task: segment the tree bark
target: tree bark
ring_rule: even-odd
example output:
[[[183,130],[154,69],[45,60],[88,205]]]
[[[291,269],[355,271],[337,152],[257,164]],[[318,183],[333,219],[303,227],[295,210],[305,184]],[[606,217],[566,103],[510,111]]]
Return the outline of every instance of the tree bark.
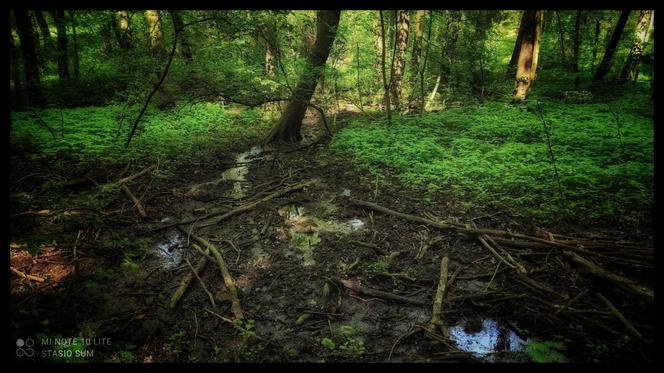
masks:
[[[173,23],[174,29],[181,29],[179,33],[180,43],[180,53],[187,61],[192,62],[193,60],[193,56],[190,44],[184,30],[182,30],[184,24],[183,21],[181,11],[177,10],[169,10]]]
[[[421,47],[424,30],[424,17],[427,11],[421,10],[417,10],[415,13],[415,23],[413,39],[413,44],[411,54],[411,66],[410,73],[411,71],[409,82],[412,88],[412,92],[416,92],[416,81],[419,74],[421,51]],[[414,97],[414,94],[410,95]]]
[[[9,28],[10,58],[11,82],[12,80],[14,95],[14,105],[19,106],[23,105],[24,101],[23,91],[21,79],[20,74],[19,57],[19,53],[15,44],[14,38],[11,31],[11,28]]]
[[[340,11],[336,10],[321,10],[317,12],[317,24],[316,37],[311,54],[307,57],[307,63],[304,73],[294,91],[292,97],[280,119],[271,132],[266,141],[267,142],[295,142],[301,140],[300,128],[307,108],[323,70],[333,44],[335,39],[337,27],[339,23]]]
[[[27,10],[15,9],[15,16],[17,31],[19,37],[22,56],[23,57],[25,78],[28,97],[28,105],[42,106],[45,102],[41,86],[40,77],[39,64],[36,52],[34,33],[32,22]]]
[[[117,23],[115,29],[117,39],[121,49],[126,51],[133,48],[131,28],[127,11],[123,10],[116,12],[117,18]]]
[[[523,30],[525,29],[520,26],[524,23],[524,18],[526,15],[526,10],[522,14],[518,29],[517,38],[515,44],[507,70],[507,75],[508,77],[514,73],[519,57],[523,35]]]
[[[567,54],[565,49],[564,40],[564,36],[562,24],[559,11],[555,11],[557,22],[560,40],[561,56],[563,64],[563,65],[567,65]]]
[[[579,58],[581,38],[580,37],[580,27],[582,14],[581,10],[577,10],[575,21],[573,36],[573,51],[572,70],[574,74],[574,84],[575,90],[579,90],[580,79],[578,75],[579,71]]]
[[[80,69],[78,48],[77,29],[76,15],[74,11],[70,11],[69,14],[71,20],[73,44],[72,47],[72,56],[73,72],[74,78],[78,79],[80,76]]]
[[[394,60],[394,74],[392,77],[392,93],[394,106],[396,110],[400,110],[400,101],[402,90],[402,85],[403,75],[405,70],[406,52],[408,46],[409,26],[409,12],[404,10],[398,11],[397,18],[397,33],[395,43],[396,44]]]
[[[599,66],[594,76],[593,81],[597,82],[602,80],[608,72],[611,62],[613,56],[615,52],[616,48],[628,19],[631,10],[623,10],[617,23],[610,40],[605,53]]]
[[[624,82],[636,81],[638,66],[640,62],[648,40],[648,32],[652,17],[652,11],[646,10],[642,10],[639,14],[635,32],[635,37],[631,47],[627,62],[622,71],[621,76],[621,81]]]
[[[543,11],[528,10],[524,16],[524,21],[521,26],[524,29],[521,44],[516,77],[516,85],[513,97],[514,101],[521,101],[525,100],[527,94],[530,89],[535,78],[539,55],[540,40],[541,34]]]
[[[145,10],[145,16],[147,24],[150,43],[150,48],[152,52],[156,55],[161,55],[165,54],[165,51],[163,41],[163,34],[161,30],[161,15],[159,10]]]
[[[600,26],[600,21],[599,17],[595,17],[595,21],[594,40],[592,52],[591,63],[591,71],[594,71],[597,54],[597,48],[598,50],[600,31],[601,31]]]
[[[388,124],[391,124],[391,96],[390,92],[391,78],[388,83],[386,68],[386,51],[385,28],[384,15],[381,9],[379,12],[380,17],[381,33],[381,42],[382,46],[381,51],[381,66],[383,82],[384,94],[384,98],[385,106],[387,114]]]
[[[44,15],[42,11],[36,10],[34,13],[35,18],[39,26],[44,46],[44,50],[48,51],[49,53],[55,50],[55,49],[48,25],[45,19]]]
[[[101,42],[101,46],[100,50],[103,55],[108,55],[112,50],[111,36],[114,26],[114,17],[110,17],[112,18],[104,22],[100,31]]]
[[[69,79],[69,71],[68,58],[67,45],[66,22],[63,10],[54,10],[52,13],[57,30],[57,55],[58,75],[61,81]]]

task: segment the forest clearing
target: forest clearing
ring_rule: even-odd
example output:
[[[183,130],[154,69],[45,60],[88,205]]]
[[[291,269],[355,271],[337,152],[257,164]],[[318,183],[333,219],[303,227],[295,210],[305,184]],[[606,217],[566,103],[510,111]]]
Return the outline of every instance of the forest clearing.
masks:
[[[654,361],[654,10],[39,10],[13,9],[10,13],[10,96],[9,313],[12,362],[118,363],[341,362],[464,362],[487,363],[643,362]]]

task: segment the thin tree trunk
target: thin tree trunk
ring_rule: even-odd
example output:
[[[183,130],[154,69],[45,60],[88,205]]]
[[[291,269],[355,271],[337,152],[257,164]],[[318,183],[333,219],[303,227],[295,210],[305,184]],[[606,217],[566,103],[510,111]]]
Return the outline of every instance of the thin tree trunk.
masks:
[[[591,71],[594,71],[595,67],[596,60],[598,47],[599,43],[599,38],[601,29],[600,28],[600,21],[599,17],[595,17],[595,21],[594,40],[592,52],[591,63]]]
[[[182,30],[179,34],[180,53],[187,61],[191,62],[193,61],[193,57],[190,44],[188,39],[184,30]],[[181,11],[177,10],[169,10],[172,20],[175,29],[182,29],[184,23],[183,22]]]
[[[563,64],[563,66],[567,64],[567,59],[565,47],[564,42],[564,38],[563,29],[560,17],[559,11],[555,11],[557,22],[560,40],[561,56]]]
[[[67,44],[66,22],[63,10],[54,10],[52,13],[57,30],[57,55],[58,75],[61,81],[69,79],[69,70]]]
[[[424,76],[426,71],[426,67],[428,60],[431,42],[431,36],[433,20],[433,12],[430,12],[429,17],[429,21],[427,35],[427,44],[421,69],[419,69],[420,94],[419,98],[420,102],[420,114],[423,114],[425,110],[425,97]]]
[[[111,36],[113,29],[114,25],[113,24],[114,19],[112,16],[111,19],[103,23],[102,27],[100,31],[101,42],[101,46],[100,50],[103,55],[107,55],[112,52]]]
[[[381,29],[381,41],[382,45],[381,52],[381,61],[382,73],[384,92],[384,98],[386,110],[387,114],[388,124],[391,124],[391,97],[390,92],[391,78],[389,84],[386,75],[386,60],[385,29],[383,11],[379,10]]]
[[[615,52],[616,48],[628,19],[631,10],[623,10],[617,23],[610,40],[605,53],[593,79],[594,82],[601,81],[608,72],[611,62],[613,56]]]
[[[34,33],[32,22],[27,10],[15,9],[15,16],[17,31],[19,37],[24,66],[25,79],[28,96],[28,104],[35,106],[42,106],[45,102],[41,86],[40,78],[39,65],[36,52]]]
[[[78,48],[77,29],[76,31],[77,24],[76,19],[76,15],[74,11],[70,11],[69,14],[71,20],[72,32],[73,43],[72,50],[72,56],[73,72],[74,78],[78,79],[80,76],[80,69]]]
[[[41,35],[43,40],[44,50],[50,53],[54,51],[55,49],[48,25],[45,19],[43,12],[37,9],[34,13],[36,21],[39,26]]]
[[[133,48],[132,35],[128,14],[126,10],[121,10],[116,12],[117,18],[117,27],[115,28],[116,34],[117,39],[121,49],[126,51]]]
[[[144,15],[147,23],[148,28],[148,32],[150,43],[150,48],[153,53],[158,56],[165,54],[165,51],[163,41],[163,34],[161,30],[161,15],[159,10],[146,10]]]
[[[582,14],[581,10],[577,10],[575,21],[573,37],[573,53],[572,70],[574,74],[574,84],[575,90],[579,90],[580,78],[578,75],[579,71],[579,58],[581,38],[580,37],[580,27]]]
[[[29,17],[32,24],[35,51],[37,58],[40,75],[44,74],[47,64],[47,59],[45,55],[45,51],[40,48],[40,40],[38,28],[38,23],[35,16],[33,12],[29,12]]]
[[[10,51],[10,60],[11,80],[13,85],[14,97],[14,105],[19,106],[23,105],[24,101],[23,89],[20,74],[19,56],[19,52],[15,44],[13,34],[12,36],[11,28],[8,28],[9,33]]]
[[[514,101],[521,101],[525,100],[526,96],[532,85],[536,75],[536,71],[538,63],[543,11],[527,10],[524,18],[524,22],[520,26],[524,28],[516,76],[516,87],[514,93]]]
[[[636,80],[638,70],[638,66],[640,62],[648,40],[648,34],[650,23],[651,25],[652,12],[648,10],[642,10],[639,14],[638,20],[636,25],[635,36],[626,64],[623,69],[621,75],[621,81],[625,82],[634,81]]]
[[[397,20],[397,33],[395,42],[396,48],[396,52],[394,58],[395,63],[393,79],[392,80],[392,90],[394,105],[396,110],[399,110],[401,106],[400,102],[402,90],[402,85],[403,75],[405,70],[406,52],[408,46],[409,26],[409,11],[398,11]]]
[[[523,24],[526,13],[525,10],[522,14],[519,25],[517,36],[514,47],[509,64],[508,63],[507,73],[506,73],[508,77],[514,74],[515,69],[518,61],[521,48],[521,42],[523,35],[523,29],[520,24]]]
[[[424,29],[424,17],[427,11],[421,10],[417,10],[415,13],[415,22],[413,40],[413,44],[411,52],[411,66],[410,70],[409,83],[411,87],[411,100],[415,96],[417,80],[419,76],[421,51],[421,46]]]
[[[336,36],[336,30],[339,23],[340,14],[340,10],[321,10],[317,12],[317,23],[316,38],[312,49],[312,53],[308,56],[305,70],[298,84],[295,88],[291,100],[288,104],[279,121],[275,126],[268,137],[266,142],[293,142],[301,140],[300,130],[305,113],[323,70]]]
[[[362,112],[364,112],[363,104],[362,100],[363,98],[361,88],[360,74],[361,76],[360,69],[361,64],[360,61],[360,48],[359,41],[356,46],[356,50],[357,70],[357,85],[358,101],[359,107]]]

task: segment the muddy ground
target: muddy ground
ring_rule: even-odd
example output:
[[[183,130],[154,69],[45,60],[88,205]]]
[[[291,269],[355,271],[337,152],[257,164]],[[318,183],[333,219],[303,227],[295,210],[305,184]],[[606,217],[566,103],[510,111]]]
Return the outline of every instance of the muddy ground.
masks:
[[[386,186],[355,170],[348,159],[329,155],[325,141],[305,147],[282,149],[241,145],[215,155],[216,161],[183,166],[169,179],[138,178],[127,185],[142,199],[148,218],[143,219],[122,194],[107,210],[123,210],[101,223],[99,231],[74,229],[72,240],[44,246],[35,258],[16,247],[11,248],[11,265],[26,274],[50,278],[45,284],[11,273],[11,338],[38,340],[34,356],[11,357],[24,361],[60,360],[42,353],[50,348],[39,341],[46,336],[109,338],[87,348],[95,353],[85,361],[180,362],[324,362],[347,361],[372,362],[439,362],[443,361],[508,362],[531,361],[523,346],[527,339],[562,343],[558,351],[571,361],[651,361],[654,317],[652,304],[576,266],[555,248],[505,248],[545,290],[529,286],[473,237],[410,221],[354,205],[350,198],[373,202],[399,212],[460,223],[474,222],[479,228],[492,228],[551,238],[546,232],[573,237],[606,237],[639,243],[638,254],[653,246],[651,233],[641,227],[639,233],[618,227],[590,227],[573,224],[542,228],[504,212],[476,210],[460,214],[459,201],[444,195],[429,203],[395,181]],[[241,214],[203,228],[180,226],[218,246],[238,289],[244,321],[233,324],[230,297],[216,262],[209,261],[200,275],[216,306],[196,278],[174,308],[168,306],[181,281],[203,257],[190,244],[194,240],[176,228],[158,228],[217,211],[228,211],[295,184],[317,178],[313,185],[261,203]],[[427,332],[443,256],[449,258],[450,283],[445,291],[441,329]],[[647,284],[652,281],[652,266],[626,266],[627,259],[604,262],[608,269]],[[407,303],[346,289],[339,279],[421,302]],[[23,217],[13,219],[12,239],[26,233],[35,220],[51,217]],[[116,248],[99,249],[99,243],[110,238],[114,229],[133,237]],[[604,295],[642,335],[639,339],[596,295]],[[131,264],[123,263],[125,252],[139,252],[144,253]],[[11,180],[21,179],[16,169]]]

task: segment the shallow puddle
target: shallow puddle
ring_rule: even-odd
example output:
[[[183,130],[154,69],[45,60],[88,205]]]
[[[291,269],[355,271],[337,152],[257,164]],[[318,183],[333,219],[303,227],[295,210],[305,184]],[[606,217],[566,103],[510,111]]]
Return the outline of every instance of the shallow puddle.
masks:
[[[160,241],[154,246],[154,254],[159,264],[163,267],[168,269],[173,268],[181,262],[184,251],[186,247],[186,238],[181,235],[176,231],[171,231]]]
[[[246,151],[238,154],[235,156],[235,166],[225,170],[218,179],[194,185],[189,189],[188,194],[194,196],[199,196],[208,193],[219,185],[222,181],[229,181],[233,183],[233,187],[230,191],[229,196],[237,199],[245,197],[249,188],[246,178],[248,172],[250,160],[260,154],[264,150],[259,146],[255,146]]]
[[[246,184],[246,176],[248,173],[248,161],[249,159],[258,155],[264,150],[259,146],[254,146],[247,151],[238,154],[235,159],[237,166],[225,170],[222,174],[222,180],[226,180],[233,181],[233,188],[231,191],[230,196],[238,199],[246,196],[248,188]]]
[[[492,355],[500,352],[518,352],[522,350],[524,342],[515,332],[501,325],[494,320],[488,319],[482,320],[482,329],[476,332],[469,332],[465,326],[460,324],[449,328],[450,337],[456,344],[459,349],[464,351],[473,353],[477,357],[484,358],[488,361],[492,362],[496,361],[496,357]]]

